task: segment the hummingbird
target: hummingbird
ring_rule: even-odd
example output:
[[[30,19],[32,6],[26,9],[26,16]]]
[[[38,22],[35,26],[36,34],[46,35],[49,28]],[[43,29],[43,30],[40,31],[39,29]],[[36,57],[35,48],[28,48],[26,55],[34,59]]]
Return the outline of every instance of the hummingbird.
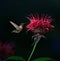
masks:
[[[20,33],[22,31],[24,23],[21,23],[19,26],[15,23],[11,21],[10,20],[10,24],[12,24],[15,28],[16,29],[11,32],[14,33]]]

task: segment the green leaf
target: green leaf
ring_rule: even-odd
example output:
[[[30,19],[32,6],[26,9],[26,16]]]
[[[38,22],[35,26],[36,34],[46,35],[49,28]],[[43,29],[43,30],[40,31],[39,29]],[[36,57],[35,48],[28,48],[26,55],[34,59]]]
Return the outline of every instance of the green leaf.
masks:
[[[40,57],[42,58],[38,58],[31,61],[51,61],[49,60],[54,61],[56,61],[54,59],[47,57]]]
[[[20,60],[25,61],[25,59],[23,57],[19,56],[11,56],[6,59],[7,60]]]

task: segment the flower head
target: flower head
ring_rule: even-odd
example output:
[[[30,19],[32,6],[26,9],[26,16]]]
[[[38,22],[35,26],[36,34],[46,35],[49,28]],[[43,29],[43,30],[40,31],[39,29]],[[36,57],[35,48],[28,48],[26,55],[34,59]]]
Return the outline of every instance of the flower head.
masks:
[[[10,44],[5,44],[7,43],[0,42],[0,57],[4,57],[12,55],[14,55],[13,46]]]
[[[30,20],[30,22],[26,27],[28,31],[30,30],[34,32],[41,32],[39,33],[44,32],[45,32],[53,29],[54,27],[55,26],[51,25],[52,19],[50,16],[43,16],[37,17],[31,16],[33,17],[28,18],[30,17],[26,17]]]

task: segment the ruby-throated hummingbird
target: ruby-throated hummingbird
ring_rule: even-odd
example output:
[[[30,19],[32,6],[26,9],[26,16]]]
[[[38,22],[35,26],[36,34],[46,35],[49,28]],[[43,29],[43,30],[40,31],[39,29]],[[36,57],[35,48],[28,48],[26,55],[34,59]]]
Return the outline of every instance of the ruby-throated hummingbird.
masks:
[[[18,27],[18,25],[11,21],[10,22],[16,29],[11,32],[16,33],[20,33],[22,31],[24,23],[21,23]]]

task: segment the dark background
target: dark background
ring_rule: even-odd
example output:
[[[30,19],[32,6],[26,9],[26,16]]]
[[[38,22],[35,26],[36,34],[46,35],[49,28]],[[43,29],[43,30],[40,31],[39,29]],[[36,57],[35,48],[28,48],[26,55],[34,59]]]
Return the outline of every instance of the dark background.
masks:
[[[12,21],[18,24],[18,25],[22,22],[26,23],[24,27],[30,22],[28,21],[30,20],[26,19],[26,16],[30,15],[31,13],[34,14],[36,13],[41,14],[48,14],[50,17],[51,15],[54,20],[52,23],[54,24],[55,28],[55,29],[49,32],[44,36],[48,37],[45,39],[41,39],[41,40],[38,44],[36,48],[35,52],[32,58],[33,59],[39,57],[50,57],[56,59],[54,60],[59,60],[60,56],[60,0],[0,0],[0,41],[7,42],[5,43],[10,43],[10,42],[15,44],[15,49],[14,49],[16,53],[15,55],[19,55],[22,56],[20,55],[25,56],[23,57],[27,59],[30,53],[32,48],[31,43],[32,45],[33,41],[31,38],[32,34],[31,32],[26,33],[26,29],[24,28],[22,32],[18,34],[11,33],[11,31],[15,28],[8,22],[11,21]]]

